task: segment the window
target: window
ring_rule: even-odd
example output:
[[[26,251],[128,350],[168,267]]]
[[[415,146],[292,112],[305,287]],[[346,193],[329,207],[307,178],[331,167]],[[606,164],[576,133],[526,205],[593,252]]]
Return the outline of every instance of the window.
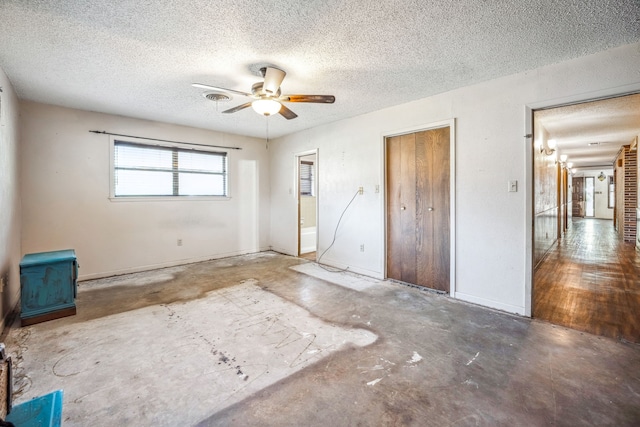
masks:
[[[300,161],[300,195],[313,196],[314,194],[314,163],[309,161]]]
[[[614,177],[609,175],[608,180],[608,206],[609,208],[613,208],[615,204],[615,186]]]
[[[227,196],[227,155],[223,152],[213,152],[173,147],[155,146],[119,141],[115,140],[114,145],[114,181],[113,196],[119,197],[172,196]]]

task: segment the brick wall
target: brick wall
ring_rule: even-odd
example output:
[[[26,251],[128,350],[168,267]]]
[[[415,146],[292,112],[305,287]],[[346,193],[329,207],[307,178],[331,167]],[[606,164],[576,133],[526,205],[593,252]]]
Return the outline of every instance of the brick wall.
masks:
[[[635,243],[636,239],[637,227],[636,209],[638,198],[638,192],[637,185],[638,179],[637,175],[638,171],[637,162],[637,150],[630,151],[629,147],[625,147],[624,160],[624,177],[623,230],[623,241]]]

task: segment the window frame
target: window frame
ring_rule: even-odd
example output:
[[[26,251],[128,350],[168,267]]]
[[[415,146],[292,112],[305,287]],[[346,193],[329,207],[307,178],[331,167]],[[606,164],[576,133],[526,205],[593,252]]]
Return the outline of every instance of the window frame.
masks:
[[[299,181],[300,179],[299,187],[299,191],[301,196],[310,197],[315,197],[315,190],[316,170],[316,166],[314,161],[300,160],[300,164]],[[309,193],[303,192],[302,187],[302,181],[307,181],[309,184]],[[306,179],[306,177],[303,177],[303,165],[309,168],[309,179]]]
[[[209,148],[199,144],[197,148],[187,144],[173,143],[168,143],[144,139],[140,138],[132,139],[124,137],[110,136],[109,163],[109,200],[117,202],[162,201],[223,201],[231,199],[230,167],[231,159],[231,155],[230,150],[214,147]],[[175,149],[213,154],[217,153],[226,155],[226,195],[221,196],[211,195],[157,195],[115,196],[115,150],[116,142],[146,146],[152,148]]]

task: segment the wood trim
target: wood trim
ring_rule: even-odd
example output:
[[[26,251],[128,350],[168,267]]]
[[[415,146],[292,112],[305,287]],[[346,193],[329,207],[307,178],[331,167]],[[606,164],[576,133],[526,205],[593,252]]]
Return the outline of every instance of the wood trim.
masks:
[[[21,318],[21,326],[27,326],[56,319],[64,317],[71,316],[76,314],[76,306],[64,309],[53,312],[35,316],[31,317]]]

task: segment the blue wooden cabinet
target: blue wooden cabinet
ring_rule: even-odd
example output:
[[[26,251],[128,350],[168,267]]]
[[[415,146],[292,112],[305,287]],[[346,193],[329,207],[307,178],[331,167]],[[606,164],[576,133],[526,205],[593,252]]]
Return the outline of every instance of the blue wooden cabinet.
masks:
[[[20,264],[21,298],[21,318],[23,326],[76,314],[75,298],[77,294],[77,284],[78,264],[74,250],[61,250],[57,251],[29,254],[25,255]]]
[[[7,416],[6,421],[12,422],[15,426],[26,427],[62,427],[63,390],[58,390],[46,395],[34,398],[31,400],[15,406]]]

